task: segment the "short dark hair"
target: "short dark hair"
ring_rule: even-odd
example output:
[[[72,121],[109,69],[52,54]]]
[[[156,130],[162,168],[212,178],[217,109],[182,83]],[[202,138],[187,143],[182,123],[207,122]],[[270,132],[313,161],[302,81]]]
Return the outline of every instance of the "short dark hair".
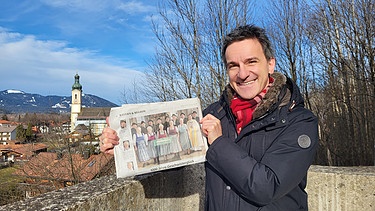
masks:
[[[256,26],[254,25],[243,25],[245,26],[240,26],[234,29],[228,34],[226,36],[224,39],[222,47],[222,60],[224,64],[225,65],[226,65],[226,61],[225,54],[227,47],[231,44],[238,41],[242,41],[246,39],[257,39],[260,43],[263,49],[264,54],[267,60],[274,58],[274,51],[270,41],[264,29]]]

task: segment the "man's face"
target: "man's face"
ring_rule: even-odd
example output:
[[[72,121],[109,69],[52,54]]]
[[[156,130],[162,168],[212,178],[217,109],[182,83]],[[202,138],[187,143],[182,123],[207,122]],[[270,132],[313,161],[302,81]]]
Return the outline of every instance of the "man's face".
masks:
[[[268,84],[268,73],[272,74],[274,72],[275,64],[275,59],[271,58],[268,62],[265,56],[261,45],[257,39],[246,39],[246,40],[234,42],[227,47],[225,54],[226,62],[227,60],[226,66],[228,73],[231,87],[235,90],[238,95],[244,99],[252,99],[262,91]]]
[[[125,149],[129,149],[129,142],[126,141],[124,142],[123,143]]]
[[[126,122],[123,122],[123,120],[120,124],[121,128],[125,128],[126,126]]]

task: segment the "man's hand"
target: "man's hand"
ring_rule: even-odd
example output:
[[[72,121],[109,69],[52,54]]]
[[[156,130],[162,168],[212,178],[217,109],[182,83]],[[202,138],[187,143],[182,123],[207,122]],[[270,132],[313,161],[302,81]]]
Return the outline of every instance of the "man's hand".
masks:
[[[99,136],[100,144],[99,142],[100,147],[100,151],[104,153],[113,155],[114,153],[114,149],[113,151],[114,146],[119,144],[119,138],[117,135],[116,131],[108,127],[107,127],[105,128],[104,128],[100,137]],[[107,124],[109,127],[108,121],[108,117],[107,120]]]
[[[210,114],[206,115],[200,122],[202,125],[202,131],[207,138],[210,145],[219,137],[222,135],[222,130],[220,120]]]

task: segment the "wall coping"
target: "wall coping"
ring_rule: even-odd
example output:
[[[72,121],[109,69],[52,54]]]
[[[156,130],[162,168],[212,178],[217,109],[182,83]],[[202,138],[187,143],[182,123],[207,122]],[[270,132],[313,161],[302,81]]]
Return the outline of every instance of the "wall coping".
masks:
[[[98,178],[88,182],[82,183],[55,191],[49,192],[36,197],[27,199],[0,207],[0,210],[110,210],[177,210],[181,209],[186,210],[203,210],[204,204],[204,164],[193,165],[135,177],[126,179],[123,178],[117,179],[115,175]],[[327,196],[322,195],[317,189],[323,193],[341,187],[323,185],[328,181],[321,182],[321,179],[323,175],[330,180],[336,180],[338,175],[345,179],[352,178],[356,183],[359,178],[363,177],[367,184],[375,184],[375,166],[341,167],[320,166],[312,165],[309,170],[309,175],[307,191],[309,194],[309,203],[313,202],[315,207],[323,207],[328,205],[321,206],[322,201],[321,197],[328,197],[337,198],[339,195]],[[364,199],[369,200],[367,207],[372,207],[375,200],[375,189],[365,192],[366,196],[357,196]],[[326,203],[332,203],[332,201],[325,199]],[[349,201],[342,197],[340,201]]]

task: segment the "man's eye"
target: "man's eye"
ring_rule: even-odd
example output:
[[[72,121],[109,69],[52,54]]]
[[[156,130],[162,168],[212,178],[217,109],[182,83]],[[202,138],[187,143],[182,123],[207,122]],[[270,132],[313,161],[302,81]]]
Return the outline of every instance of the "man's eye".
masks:
[[[245,63],[249,65],[256,63],[258,61],[254,60],[249,60]]]
[[[235,65],[228,65],[228,67],[226,67],[230,70],[233,70],[237,68],[239,66]]]

